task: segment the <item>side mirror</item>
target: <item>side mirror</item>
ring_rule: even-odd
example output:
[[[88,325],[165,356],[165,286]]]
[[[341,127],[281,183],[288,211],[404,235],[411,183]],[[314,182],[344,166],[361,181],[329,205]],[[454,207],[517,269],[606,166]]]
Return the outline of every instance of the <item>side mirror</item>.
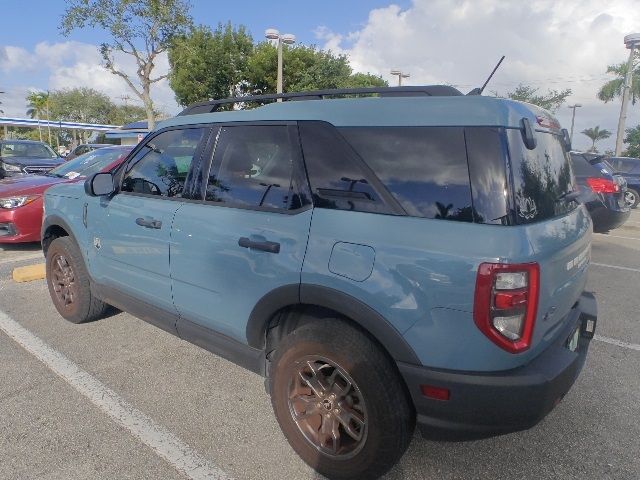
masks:
[[[111,173],[96,173],[87,179],[84,184],[86,194],[90,196],[106,196],[112,194],[115,190],[113,177]]]
[[[525,117],[521,119],[520,123],[521,127],[521,131],[524,143],[527,149],[532,150],[536,148],[537,144],[537,140],[535,136],[535,133],[528,118]]]
[[[570,136],[568,131],[565,127],[561,130],[562,136],[562,141],[566,151],[570,152],[572,148]]]

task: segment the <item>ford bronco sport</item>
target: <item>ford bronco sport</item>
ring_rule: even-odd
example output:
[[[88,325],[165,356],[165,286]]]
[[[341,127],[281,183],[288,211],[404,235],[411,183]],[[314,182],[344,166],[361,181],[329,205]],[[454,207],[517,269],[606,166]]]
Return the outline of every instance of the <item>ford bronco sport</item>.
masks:
[[[490,435],[526,429],[540,421],[570,389],[584,364],[597,319],[595,297],[584,292],[593,226],[583,205],[578,204],[566,133],[549,113],[527,103],[463,94],[449,86],[330,91],[202,102],[163,122],[134,150],[115,173],[98,173],[81,185],[59,185],[47,190],[42,235],[49,291],[59,314],[75,324],[102,317],[110,305],[119,308],[266,377],[275,415],[290,445],[309,465],[330,478],[376,478],[393,466],[406,450],[417,422],[424,433]],[[249,101],[258,108],[216,112],[221,105]]]

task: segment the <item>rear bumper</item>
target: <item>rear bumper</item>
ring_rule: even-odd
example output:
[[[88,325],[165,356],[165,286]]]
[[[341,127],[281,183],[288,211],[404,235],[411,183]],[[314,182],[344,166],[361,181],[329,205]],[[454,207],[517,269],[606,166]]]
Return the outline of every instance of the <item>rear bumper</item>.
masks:
[[[599,202],[589,202],[587,207],[593,222],[594,231],[600,233],[604,233],[619,227],[624,224],[630,215],[630,209],[614,209],[606,206]]]
[[[567,393],[578,376],[585,362],[591,335],[583,331],[580,336],[576,351],[570,351],[567,347],[567,341],[578,327],[586,325],[587,320],[597,321],[597,304],[592,294],[584,293],[570,314],[567,323],[558,337],[557,341],[527,365],[513,370],[480,374],[429,369],[424,367],[399,363],[398,367],[407,384],[416,409],[418,423],[424,434],[434,435],[479,437],[505,433],[530,428],[544,418]],[[428,398],[422,395],[420,385],[427,385],[450,389],[450,399],[445,401]]]

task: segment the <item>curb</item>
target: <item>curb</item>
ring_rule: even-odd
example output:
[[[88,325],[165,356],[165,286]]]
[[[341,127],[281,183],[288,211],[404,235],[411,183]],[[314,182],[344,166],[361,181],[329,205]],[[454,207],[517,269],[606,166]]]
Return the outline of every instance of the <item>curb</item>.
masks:
[[[44,279],[46,276],[45,263],[38,264],[30,265],[14,268],[12,273],[12,277],[15,282],[27,282]]]

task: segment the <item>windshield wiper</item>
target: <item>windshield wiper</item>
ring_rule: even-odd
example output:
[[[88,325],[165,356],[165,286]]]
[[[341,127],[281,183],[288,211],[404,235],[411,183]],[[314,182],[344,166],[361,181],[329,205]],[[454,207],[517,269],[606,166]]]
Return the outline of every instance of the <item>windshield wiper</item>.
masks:
[[[44,176],[58,178],[66,178],[62,175],[48,172],[44,174]]]

